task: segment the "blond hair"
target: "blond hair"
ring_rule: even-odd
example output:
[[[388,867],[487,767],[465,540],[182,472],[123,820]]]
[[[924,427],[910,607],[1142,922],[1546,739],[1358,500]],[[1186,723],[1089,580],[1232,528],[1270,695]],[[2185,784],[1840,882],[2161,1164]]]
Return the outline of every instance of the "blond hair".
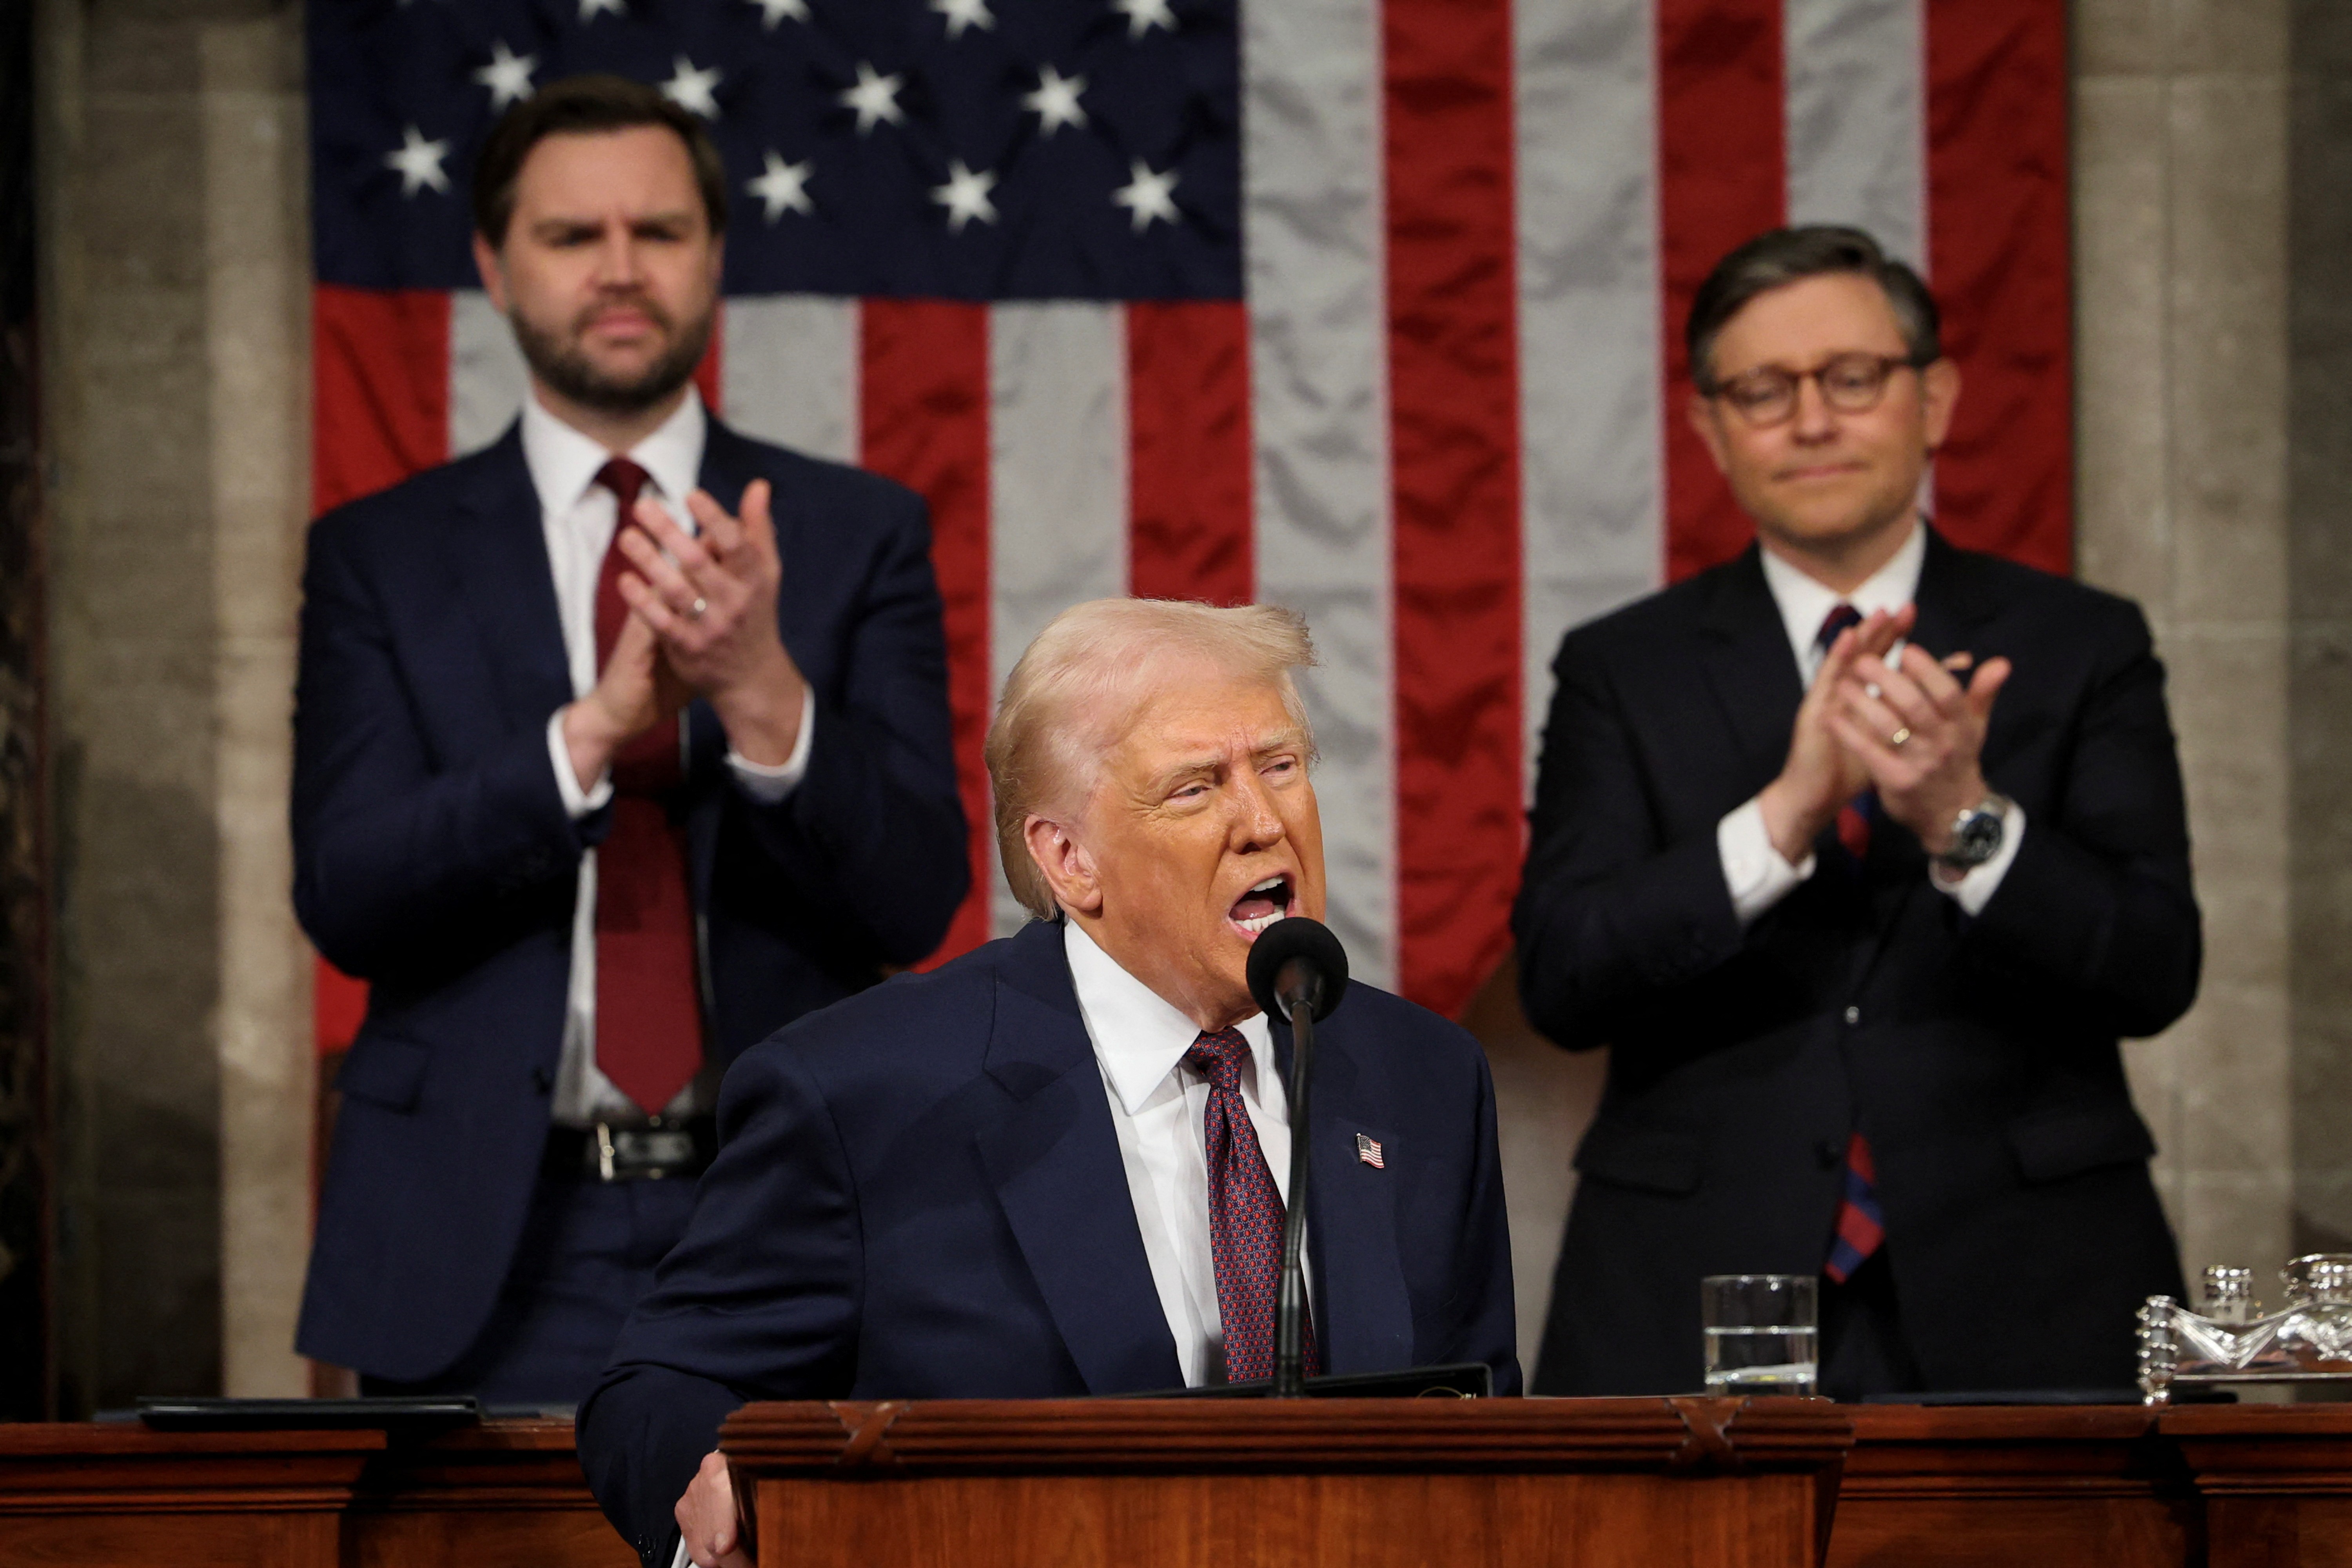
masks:
[[[1008,883],[1022,904],[1039,919],[1052,919],[1057,909],[1049,885],[1026,851],[1025,825],[1031,816],[1073,815],[1092,792],[1108,752],[1170,670],[1171,658],[1207,662],[1230,677],[1276,685],[1313,755],[1312,731],[1290,672],[1317,662],[1305,619],[1293,610],[1265,605],[1219,607],[1182,601],[1122,598],[1087,601],[1063,611],[1033,640],[1008,677],[985,743],[1001,862]]]

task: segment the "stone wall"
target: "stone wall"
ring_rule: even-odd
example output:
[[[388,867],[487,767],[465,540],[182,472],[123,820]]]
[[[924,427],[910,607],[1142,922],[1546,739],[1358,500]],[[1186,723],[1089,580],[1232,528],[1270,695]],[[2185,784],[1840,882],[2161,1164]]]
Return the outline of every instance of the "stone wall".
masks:
[[[307,268],[299,5],[269,0],[41,0],[39,16],[46,380],[53,458],[49,736],[55,786],[55,1046],[60,1189],[58,1305],[62,1394],[69,1411],[118,1405],[143,1392],[301,1392],[289,1327],[307,1239],[310,1096],[306,962],[290,918],[284,819],[297,560],[307,504]]]

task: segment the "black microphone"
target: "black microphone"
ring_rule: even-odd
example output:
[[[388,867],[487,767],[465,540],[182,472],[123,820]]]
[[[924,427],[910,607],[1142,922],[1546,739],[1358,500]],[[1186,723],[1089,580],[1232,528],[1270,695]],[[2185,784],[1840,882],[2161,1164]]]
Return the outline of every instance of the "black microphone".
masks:
[[[1264,1012],[1296,1023],[1295,1010],[1304,1004],[1316,1022],[1327,1018],[1337,1006],[1348,985],[1349,967],[1343,947],[1331,931],[1321,922],[1304,917],[1290,917],[1276,921],[1255,938],[1246,965],[1247,981],[1253,998]]]
[[[1301,1249],[1308,1177],[1308,1100],[1315,1024],[1335,1010],[1349,983],[1345,950],[1328,928],[1311,919],[1292,916],[1276,921],[1255,938],[1245,967],[1250,991],[1262,1010],[1290,1021],[1294,1035],[1288,1109],[1291,1135],[1290,1166],[1276,1329],[1276,1353],[1270,1392],[1275,1398],[1304,1395],[1303,1331],[1307,1312]]]

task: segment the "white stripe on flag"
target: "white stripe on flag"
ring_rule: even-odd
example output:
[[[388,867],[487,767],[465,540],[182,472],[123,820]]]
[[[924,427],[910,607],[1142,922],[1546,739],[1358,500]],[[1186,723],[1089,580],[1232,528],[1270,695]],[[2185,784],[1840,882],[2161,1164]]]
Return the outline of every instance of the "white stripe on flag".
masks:
[[[1836,223],[1858,226],[1871,232],[1891,254],[1925,269],[1925,45],[1920,0],[1785,0],[1784,25],[1786,70],[1788,214],[1790,224]]]
[[[1646,0],[1520,0],[1515,10],[1519,356],[1522,409],[1525,763],[1530,790],[1552,684],[1549,664],[1565,630],[1655,588],[1663,575],[1663,468],[1653,5]]]
[[[845,463],[856,462],[860,442],[859,405],[860,316],[856,300],[803,295],[732,296],[725,302],[720,370],[725,419],[748,436],[790,447],[807,455]]]
[[[998,304],[990,319],[990,474],[992,698],[1030,641],[1058,612],[1079,601],[1125,595],[1128,582],[1128,436],[1124,308],[1114,303],[1057,302]],[[998,934],[1011,934],[1029,920],[999,877],[992,891],[992,924]]]
[[[1375,985],[1391,984],[1396,958],[1392,647],[1390,611],[1390,470],[1385,389],[1386,318],[1381,244],[1381,11],[1376,0],[1292,0],[1243,7],[1244,225],[1252,352],[1256,596],[1306,614],[1323,663],[1300,681],[1323,756],[1317,780],[1329,877],[1329,922],[1349,949],[1353,973]]]
[[[456,290],[451,296],[449,362],[449,456],[454,458],[488,446],[499,437],[518,415],[529,385],[529,372],[509,322],[481,290]]]

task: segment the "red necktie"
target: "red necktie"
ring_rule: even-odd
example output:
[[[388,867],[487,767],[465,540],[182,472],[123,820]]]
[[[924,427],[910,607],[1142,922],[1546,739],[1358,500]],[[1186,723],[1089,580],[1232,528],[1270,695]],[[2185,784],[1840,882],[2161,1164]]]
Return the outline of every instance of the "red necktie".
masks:
[[[594,924],[596,945],[596,1065],[601,1072],[648,1114],[658,1114],[698,1070],[703,1057],[693,917],[682,828],[673,824],[661,796],[681,782],[680,728],[674,716],[625,744],[614,759],[611,827],[598,852]],[[596,480],[616,497],[615,530],[600,571],[593,610],[597,665],[604,666],[630,612],[616,584],[628,563],[619,545],[649,475],[635,463],[616,458],[601,468]]]
[[[1257,1140],[1240,1089],[1241,1067],[1251,1056],[1249,1044],[1236,1029],[1202,1033],[1182,1059],[1212,1084],[1204,1121],[1211,1237],[1228,1382],[1242,1382],[1271,1376],[1274,1364],[1276,1315],[1281,1269],[1285,1206]],[[1301,1326],[1304,1369],[1311,1376],[1319,1367],[1311,1318]]]
[[[1876,806],[1872,792],[1866,789],[1841,808],[1836,822],[1837,839],[1858,864],[1866,858],[1871,835],[1871,819]],[[1842,601],[1828,612],[1817,634],[1814,646],[1823,657],[1845,628],[1860,624],[1864,617],[1853,605]]]
[[[1843,1158],[1841,1202],[1834,1224],[1832,1247],[1823,1271],[1832,1281],[1842,1283],[1884,1244],[1885,1231],[1883,1214],[1875,1195],[1874,1159],[1867,1140],[1857,1131],[1851,1135]],[[1858,865],[1866,858],[1876,805],[1874,792],[1866,790],[1841,808],[1837,824],[1837,838]],[[1843,631],[1864,618],[1852,605],[1841,602],[1827,614],[1817,636],[1815,646],[1824,653]]]

